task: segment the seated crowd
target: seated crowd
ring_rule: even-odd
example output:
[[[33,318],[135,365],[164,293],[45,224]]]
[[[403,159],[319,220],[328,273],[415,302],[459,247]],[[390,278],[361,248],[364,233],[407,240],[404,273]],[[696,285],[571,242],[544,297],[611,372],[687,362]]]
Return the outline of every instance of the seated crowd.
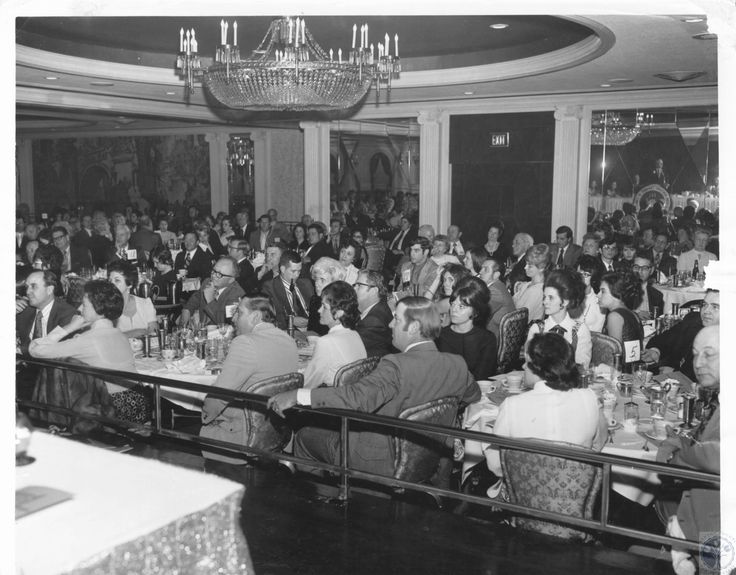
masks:
[[[455,223],[439,236],[430,225],[418,225],[415,213],[393,202],[381,209],[347,201],[342,203],[327,226],[307,215],[289,229],[272,209],[259,217],[255,226],[244,208],[234,215],[201,216],[193,205],[185,218],[159,212],[154,232],[152,218],[131,208],[108,217],[102,210],[72,218],[61,209],[53,222],[38,223],[18,215],[16,333],[19,352],[42,358],[75,358],[91,366],[136,372],[130,339],[158,331],[157,306],[181,306],[177,321],[182,326],[233,325],[235,333],[214,386],[243,391],[266,378],[296,372],[298,361],[296,339],[317,335],[301,389],[272,396],[268,406],[281,416],[294,405],[350,409],[395,417],[405,409],[444,397],[456,397],[459,412],[481,397],[477,382],[497,375],[502,317],[524,307],[528,313],[527,342],[518,361],[534,391],[503,403],[494,434],[566,441],[590,448],[601,448],[601,419],[594,393],[577,387],[577,371],[592,367],[592,334],[603,333],[619,341],[627,359],[630,348],[661,372],[677,370],[699,381],[711,367],[719,321],[719,291],[709,289],[699,310],[645,343],[642,323],[668,311],[653,283],[698,265],[699,274],[716,255],[708,250],[711,234],[693,214],[684,214],[678,226],[656,224],[628,235],[608,222],[596,222],[578,246],[568,225],[557,228],[553,243],[537,242],[529,233],[519,232],[506,244],[503,222],[493,222],[481,246],[466,240]],[[391,476],[395,466],[391,433],[362,430],[350,432],[350,461],[358,469]],[[202,411],[201,436],[243,443],[248,431],[242,408],[208,395]],[[294,455],[333,464],[340,461],[340,433],[306,418],[293,438]],[[106,383],[118,417],[145,424],[152,411],[145,390]],[[373,371],[351,386],[335,387],[335,375],[344,365],[376,355],[382,358]],[[672,438],[669,455],[695,467],[707,468],[679,438]],[[244,465],[245,460],[204,452],[213,471]],[[18,396],[29,398],[34,379],[18,377]],[[501,476],[497,450],[486,451],[488,469]],[[716,419],[701,431],[711,442]],[[81,292],[72,288],[79,276],[85,279]],[[138,289],[150,283],[150,296]]]

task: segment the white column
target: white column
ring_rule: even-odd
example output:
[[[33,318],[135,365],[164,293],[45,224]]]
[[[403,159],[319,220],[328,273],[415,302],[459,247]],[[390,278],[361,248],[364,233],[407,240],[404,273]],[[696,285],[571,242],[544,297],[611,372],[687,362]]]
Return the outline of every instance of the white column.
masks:
[[[567,225],[573,229],[575,243],[580,243],[582,236],[586,233],[587,217],[587,187],[579,186],[579,174],[581,158],[581,140],[583,111],[581,106],[557,106],[554,113],[555,121],[555,131],[552,210],[550,239],[554,238],[554,232],[560,225]]]
[[[228,176],[228,171],[226,163],[227,153],[227,143],[230,136],[226,133],[206,133],[205,138],[209,145],[210,176],[211,198],[211,210],[212,214],[222,211],[229,212]]]
[[[33,170],[32,151],[32,142],[31,138],[21,137],[16,140],[17,167],[18,171],[17,183],[18,189],[17,199],[19,203],[26,203],[29,207],[31,215],[35,213],[35,200]]]
[[[450,194],[447,179],[449,175],[449,167],[448,163],[449,151],[448,125],[447,116],[440,110],[424,110],[418,116],[418,122],[420,126],[419,207],[419,225],[427,224],[432,225],[437,233],[446,228],[449,223],[449,212]]]
[[[265,129],[258,129],[251,131],[250,136],[254,143],[254,185],[255,207],[255,214],[252,215],[253,219],[266,212],[272,205],[271,197],[272,191],[271,181],[272,165],[271,142],[270,131]]]
[[[304,213],[310,214],[315,219],[329,225],[330,213],[330,122],[321,122],[306,121],[299,124],[304,131],[304,192],[305,200]]]

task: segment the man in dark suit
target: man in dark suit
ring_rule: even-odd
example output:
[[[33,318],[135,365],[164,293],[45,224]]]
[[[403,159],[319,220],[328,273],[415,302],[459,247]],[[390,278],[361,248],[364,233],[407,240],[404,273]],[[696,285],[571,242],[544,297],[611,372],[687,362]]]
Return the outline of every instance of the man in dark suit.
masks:
[[[237,261],[239,269],[239,274],[236,280],[245,293],[246,296],[251,297],[255,295],[260,291],[257,277],[251,262],[246,258],[250,250],[249,244],[244,240],[231,237],[228,242],[228,255]]]
[[[25,281],[27,302],[24,298],[16,301],[16,335],[20,338],[21,352],[27,353],[29,343],[34,339],[44,337],[56,327],[66,325],[78,311],[62,300],[55,298],[54,293],[58,285],[58,278],[52,271],[35,271],[29,274]]]
[[[654,239],[654,244],[649,252],[649,254],[654,271],[668,277],[672,275],[677,270],[677,259],[668,254],[666,247],[669,241],[667,235],[663,233],[658,233]],[[655,280],[659,279],[655,274]]]
[[[420,297],[408,297],[398,302],[392,325],[393,345],[403,353],[385,355],[375,370],[359,381],[349,386],[285,392],[270,398],[268,405],[279,415],[296,404],[354,410],[396,418],[404,409],[445,397],[456,397],[461,405],[477,401],[480,397],[480,390],[461,356],[439,352],[434,342],[440,331],[439,315],[431,301]],[[351,431],[349,441],[349,459],[353,468],[390,477],[394,471],[393,433],[380,427],[373,430]],[[294,437],[294,454],[299,457],[337,464],[340,459],[340,431],[304,426]]]
[[[309,303],[315,291],[310,280],[300,277],[302,270],[302,259],[295,251],[285,250],[282,255],[279,264],[279,275],[270,281],[263,284],[263,292],[270,298],[276,313],[276,325],[281,329],[288,329],[288,315],[294,315],[294,326],[298,328],[307,327]]]
[[[613,235],[610,235],[601,240],[600,245],[601,254],[600,255],[600,260],[602,265],[603,273],[623,271],[627,265],[618,260],[617,261],[618,249],[617,243]]]
[[[92,226],[92,217],[89,215],[83,215],[80,221],[81,225],[81,229],[71,237],[71,241],[72,245],[81,246],[90,249],[94,232]]]
[[[51,229],[53,243],[63,254],[63,262],[61,270],[63,273],[70,272],[79,273],[82,268],[92,268],[92,259],[88,249],[81,246],[71,244],[69,235],[65,227],[61,226],[56,226]]]
[[[388,238],[388,245],[384,263],[385,277],[389,278],[393,276],[401,259],[405,254],[405,250],[411,246],[413,242],[417,237],[417,230],[406,216],[402,216],[399,230],[393,235]]]
[[[175,260],[174,269],[178,271],[183,270],[187,271],[186,278],[198,278],[201,280],[208,278],[213,265],[211,259],[198,245],[198,238],[196,232],[188,232],[184,237],[184,250],[178,253]]]
[[[105,258],[106,263],[122,260],[127,261],[136,265],[139,260],[143,255],[138,253],[134,246],[130,243],[131,231],[129,227],[125,224],[117,224],[114,230],[114,244],[108,248]]]
[[[59,326],[66,326],[78,311],[61,299],[55,297],[55,290],[59,289],[57,276],[52,271],[32,271],[25,280],[26,298],[16,299],[16,335],[22,355],[28,355],[28,347],[31,341],[45,336]],[[16,391],[18,398],[25,399],[31,398],[35,381],[39,370],[32,366],[27,366],[16,375]]]
[[[328,257],[338,259],[331,247],[324,239],[324,230],[321,225],[316,222],[308,226],[307,238],[310,244],[303,258],[303,264],[301,273],[303,278],[309,278],[312,264],[313,264],[322,257]]]
[[[357,324],[356,329],[363,342],[368,357],[377,356],[383,356],[396,351],[392,344],[392,336],[390,326],[393,315],[386,301],[386,291],[382,275],[378,272],[369,270],[362,270],[358,275],[354,286],[357,296],[360,318]]]
[[[654,318],[654,309],[657,308],[660,315],[666,311],[663,309],[664,303],[663,294],[651,285],[652,274],[654,270],[650,256],[645,250],[639,250],[635,256],[632,270],[641,280],[644,297],[641,304],[635,311],[642,320],[648,320]]]
[[[572,229],[567,226],[560,226],[556,231],[556,243],[550,246],[551,261],[553,266],[569,268],[574,269],[578,259],[582,253],[582,247],[573,243],[573,234]]]
[[[236,213],[236,217],[237,227],[234,228],[234,234],[236,238],[249,241],[251,233],[255,230],[253,225],[249,223],[249,214],[247,210],[243,209]]]
[[[138,228],[131,236],[131,242],[135,249],[150,255],[150,254],[156,246],[161,245],[161,236],[152,231],[152,223],[150,217],[146,215],[141,215],[138,221]]]
[[[229,256],[223,256],[217,260],[212,270],[210,280],[203,283],[202,287],[189,298],[183,308],[180,318],[180,324],[186,325],[192,315],[199,314],[199,325],[218,325],[223,323],[232,316],[241,297],[245,295],[243,290],[237,282],[238,268],[237,262]]]
[[[273,243],[274,235],[271,225],[271,220],[269,214],[262,214],[258,220],[258,228],[251,233],[248,241],[252,249],[258,251],[265,252],[266,248],[272,243]]]

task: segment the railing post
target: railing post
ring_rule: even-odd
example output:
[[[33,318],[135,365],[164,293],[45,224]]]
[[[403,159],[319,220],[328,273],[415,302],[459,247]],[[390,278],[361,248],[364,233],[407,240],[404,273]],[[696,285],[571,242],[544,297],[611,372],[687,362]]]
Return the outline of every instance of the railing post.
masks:
[[[161,430],[161,406],[160,385],[154,385],[154,395],[155,417],[155,429],[158,434]]]
[[[608,463],[603,463],[603,476],[602,487],[601,510],[601,525],[604,529],[607,526],[611,485],[610,482],[611,465]]]
[[[341,416],[340,461],[341,473],[338,497],[339,501],[347,501],[349,496],[349,478],[347,473],[349,456],[348,451],[349,447],[348,442],[348,418],[345,416]]]

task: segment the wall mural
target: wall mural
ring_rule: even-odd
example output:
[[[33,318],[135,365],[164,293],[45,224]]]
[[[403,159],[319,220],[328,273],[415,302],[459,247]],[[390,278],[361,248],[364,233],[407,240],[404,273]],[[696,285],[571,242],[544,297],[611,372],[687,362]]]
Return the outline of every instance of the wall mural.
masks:
[[[80,204],[89,210],[98,207],[120,209],[129,204],[151,213],[160,208],[174,210],[197,202],[204,211],[210,211],[210,181],[209,148],[204,135],[78,138],[33,141],[33,170],[37,211],[52,211],[54,207],[73,208]]]

